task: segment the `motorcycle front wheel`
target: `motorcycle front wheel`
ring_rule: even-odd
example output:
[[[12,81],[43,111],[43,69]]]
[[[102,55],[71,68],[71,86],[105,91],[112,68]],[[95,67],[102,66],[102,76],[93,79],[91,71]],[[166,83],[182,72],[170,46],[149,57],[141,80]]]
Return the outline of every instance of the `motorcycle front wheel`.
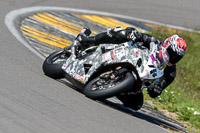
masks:
[[[131,89],[134,85],[135,81],[135,79],[131,72],[126,72],[125,74],[119,75],[113,79],[103,79],[99,77],[96,78],[91,81],[85,86],[84,91],[85,96],[94,100],[100,100],[108,98],[114,96],[119,95],[121,93],[126,92]]]
[[[71,49],[71,46],[70,46],[62,49],[60,49],[58,50],[49,55],[45,60],[43,64],[43,71],[45,75],[54,79],[59,79],[64,78],[63,72],[62,69],[61,69],[66,60],[70,55],[71,53],[67,51]]]

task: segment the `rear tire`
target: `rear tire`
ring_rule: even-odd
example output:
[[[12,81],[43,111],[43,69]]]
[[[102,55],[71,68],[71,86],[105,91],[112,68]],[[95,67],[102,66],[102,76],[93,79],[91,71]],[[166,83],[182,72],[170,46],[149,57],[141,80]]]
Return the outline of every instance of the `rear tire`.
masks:
[[[62,67],[66,60],[70,55],[72,53],[66,52],[72,47],[70,46],[62,49],[60,49],[58,50],[48,56],[45,60],[43,64],[43,70],[44,74],[54,79],[57,79],[64,78],[63,71],[62,72]]]
[[[107,98],[118,95],[123,92],[125,92],[131,89],[132,89],[133,86],[135,82],[135,80],[133,76],[130,72],[128,72],[123,75],[123,76],[118,82],[114,83],[114,84],[112,83],[108,85],[108,84],[98,88],[94,85],[100,80],[102,80],[98,77],[89,82],[84,89],[84,92],[85,96],[89,97],[90,98],[95,100],[99,100]],[[114,85],[112,86],[112,85],[112,84]],[[110,85],[111,85],[111,86],[108,86]]]

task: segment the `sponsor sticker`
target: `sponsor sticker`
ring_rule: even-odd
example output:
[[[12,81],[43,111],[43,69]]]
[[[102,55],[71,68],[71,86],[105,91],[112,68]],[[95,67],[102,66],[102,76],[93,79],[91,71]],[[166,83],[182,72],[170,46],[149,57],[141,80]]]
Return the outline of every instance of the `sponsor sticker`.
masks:
[[[107,61],[111,59],[111,57],[110,53],[107,53],[102,56],[103,62]]]
[[[156,61],[152,53],[150,56],[153,62],[155,62]]]
[[[82,82],[83,80],[84,82],[84,77],[76,73],[73,74],[75,75],[73,75],[75,79],[76,79]]]
[[[111,52],[111,56],[113,60],[113,62],[117,62],[116,58],[115,57],[113,49]]]
[[[137,57],[139,55],[139,51],[137,49],[136,53]]]
[[[67,64],[63,64],[62,69],[66,70],[65,69],[67,68]]]

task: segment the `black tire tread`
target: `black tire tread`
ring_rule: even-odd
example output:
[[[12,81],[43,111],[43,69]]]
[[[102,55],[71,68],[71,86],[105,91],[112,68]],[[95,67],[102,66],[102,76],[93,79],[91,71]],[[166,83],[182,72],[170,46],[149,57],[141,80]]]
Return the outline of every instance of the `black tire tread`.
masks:
[[[99,100],[107,98],[118,95],[123,92],[125,92],[131,89],[132,89],[133,86],[135,81],[134,76],[129,72],[127,72],[126,75],[125,79],[120,83],[115,86],[108,89],[102,90],[91,91],[90,87],[98,78],[98,77],[89,82],[84,89],[84,92],[85,96],[94,100]]]
[[[64,78],[64,75],[62,69],[61,69],[64,63],[65,62],[61,62],[58,64],[53,64],[53,60],[52,62],[53,58],[57,57],[55,56],[59,56],[59,55],[64,53],[66,48],[69,48],[67,47],[62,49],[60,49],[58,50],[49,55],[45,60],[43,64],[43,68],[42,66],[44,74],[48,76],[49,77],[50,77],[54,79],[59,79]]]

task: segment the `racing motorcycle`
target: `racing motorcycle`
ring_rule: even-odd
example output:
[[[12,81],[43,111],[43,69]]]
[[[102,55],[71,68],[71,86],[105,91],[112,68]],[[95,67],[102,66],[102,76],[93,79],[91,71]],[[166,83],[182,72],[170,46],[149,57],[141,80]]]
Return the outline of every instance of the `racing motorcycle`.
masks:
[[[138,93],[142,92],[143,88],[149,88],[156,87],[159,83],[159,79],[163,76],[164,72],[164,68],[166,67],[169,57],[164,47],[152,44],[150,50],[146,48],[141,46],[141,43],[137,43],[133,45],[129,42],[124,43],[120,44],[101,44],[98,46],[94,46],[86,48],[83,46],[77,44],[81,43],[75,39],[72,46],[66,47],[58,50],[49,55],[45,60],[43,64],[43,68],[44,74],[52,78],[57,79],[65,78],[69,81],[76,87],[82,90],[85,95],[86,96],[92,99],[99,100],[104,99],[115,96],[125,93],[131,92]]]

